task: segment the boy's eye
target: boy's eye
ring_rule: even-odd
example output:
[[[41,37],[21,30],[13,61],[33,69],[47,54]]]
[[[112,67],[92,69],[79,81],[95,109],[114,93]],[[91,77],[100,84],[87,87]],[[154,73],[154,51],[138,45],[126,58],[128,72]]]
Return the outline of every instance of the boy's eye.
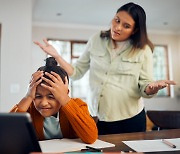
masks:
[[[120,20],[117,18],[113,19],[118,23],[120,23]]]
[[[41,97],[41,95],[35,95],[35,99],[40,99]]]
[[[48,95],[48,98],[51,99],[55,99],[53,95]]]

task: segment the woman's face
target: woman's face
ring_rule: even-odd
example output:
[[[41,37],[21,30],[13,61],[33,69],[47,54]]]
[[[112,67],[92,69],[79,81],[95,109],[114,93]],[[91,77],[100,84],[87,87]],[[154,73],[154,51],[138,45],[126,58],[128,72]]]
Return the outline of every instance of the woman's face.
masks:
[[[61,106],[60,104],[54,97],[50,91],[44,88],[40,85],[38,85],[36,91],[34,103],[35,107],[40,114],[44,117],[48,117],[56,114],[59,110]]]
[[[113,40],[118,41],[124,41],[128,39],[129,39],[129,38],[134,32],[135,22],[131,16],[125,11],[121,11],[117,13],[113,19],[111,23],[111,36]]]

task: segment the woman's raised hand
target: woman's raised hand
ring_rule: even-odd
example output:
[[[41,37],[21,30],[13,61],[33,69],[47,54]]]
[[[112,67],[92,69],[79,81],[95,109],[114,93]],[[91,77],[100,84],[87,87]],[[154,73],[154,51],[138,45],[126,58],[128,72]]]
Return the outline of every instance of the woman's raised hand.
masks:
[[[48,42],[46,39],[43,39],[43,42],[46,44],[44,45],[37,41],[34,41],[34,43],[40,47],[44,52],[50,55],[55,58],[59,56],[59,55],[56,49],[50,44]]]

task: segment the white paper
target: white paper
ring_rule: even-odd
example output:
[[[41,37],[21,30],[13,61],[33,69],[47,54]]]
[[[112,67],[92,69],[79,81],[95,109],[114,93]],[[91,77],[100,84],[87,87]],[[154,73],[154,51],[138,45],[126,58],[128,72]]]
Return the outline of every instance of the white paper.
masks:
[[[175,151],[180,150],[180,138],[175,138],[173,139],[165,139],[168,141],[177,146],[175,147],[177,148],[173,148],[169,146],[162,142],[162,139],[152,140],[140,140],[126,141],[122,141],[123,143],[127,145],[131,148],[137,152],[148,152],[165,151]]]
[[[63,138],[65,139],[55,139],[51,140],[39,141],[40,146],[42,150],[42,152],[65,152],[80,151],[82,149],[86,149],[86,145],[93,146],[91,147],[98,148],[102,148],[115,147],[115,145],[111,143],[110,143],[100,140],[97,139],[95,142],[96,143],[91,144],[87,144],[83,143],[80,139],[69,139]]]

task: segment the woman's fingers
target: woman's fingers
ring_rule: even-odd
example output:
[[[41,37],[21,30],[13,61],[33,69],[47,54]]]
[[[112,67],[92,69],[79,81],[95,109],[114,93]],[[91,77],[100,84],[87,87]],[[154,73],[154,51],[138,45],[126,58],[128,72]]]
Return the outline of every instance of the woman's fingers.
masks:
[[[159,89],[157,90],[162,89],[171,85],[175,85],[177,84],[173,81],[169,80],[158,80],[160,81],[156,81],[154,82],[149,84],[149,88],[155,90],[156,90]]]
[[[40,47],[43,51],[46,51],[46,47],[50,46],[50,45],[46,39],[42,40],[44,41],[45,45],[42,44],[37,41],[34,41],[34,43]]]
[[[41,44],[37,41],[34,41],[33,40],[34,44],[38,45]]]
[[[35,44],[39,46],[39,47],[43,49],[44,46],[40,43],[38,41],[34,41]]]
[[[176,85],[176,82],[174,81],[168,80],[167,79],[166,84],[171,85]]]
[[[49,46],[50,45],[47,40],[48,39],[43,39],[43,42],[47,45],[45,46]]]

